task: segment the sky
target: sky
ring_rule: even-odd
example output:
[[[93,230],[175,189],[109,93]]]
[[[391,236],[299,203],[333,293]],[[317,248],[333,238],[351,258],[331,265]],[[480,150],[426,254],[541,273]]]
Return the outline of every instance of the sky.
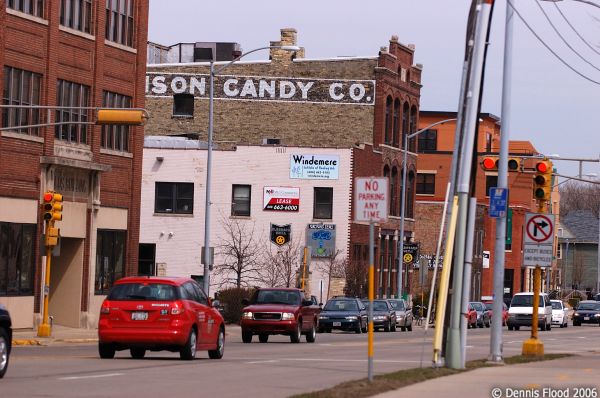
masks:
[[[423,65],[421,97],[421,110],[440,111],[457,111],[458,103],[469,0],[329,0],[293,2],[282,0],[221,0],[217,1],[185,0],[150,0],[149,40],[166,45],[184,42],[238,42],[245,51],[269,45],[270,41],[279,41],[281,28],[297,29],[298,45],[304,47],[306,58],[330,58],[338,56],[376,56],[381,46],[387,46],[392,35],[397,35],[400,43],[416,45],[414,61]],[[482,111],[502,117],[501,107],[506,7],[508,1],[523,18],[514,18],[509,131],[511,140],[530,140],[540,153],[568,158],[600,159],[600,0],[588,0],[599,4],[598,8],[579,0],[560,0],[556,2],[536,0],[496,0],[494,9],[485,75]],[[579,162],[554,160],[559,175],[575,176],[579,174]],[[582,173],[600,176],[600,162],[582,162]],[[251,54],[247,59],[268,59],[268,51]],[[527,28],[523,20],[531,27],[539,39]],[[556,56],[541,43],[546,43]]]

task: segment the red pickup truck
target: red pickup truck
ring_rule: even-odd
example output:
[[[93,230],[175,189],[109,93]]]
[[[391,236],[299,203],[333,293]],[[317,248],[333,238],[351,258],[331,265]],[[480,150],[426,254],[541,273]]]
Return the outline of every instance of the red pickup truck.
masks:
[[[254,335],[258,335],[260,343],[266,343],[270,335],[282,334],[289,335],[292,343],[299,343],[302,334],[306,335],[306,341],[310,343],[315,341],[320,309],[313,300],[305,299],[304,294],[300,289],[292,288],[261,288],[256,291],[250,300],[243,299],[242,303],[245,307],[241,316],[242,341],[250,344]]]

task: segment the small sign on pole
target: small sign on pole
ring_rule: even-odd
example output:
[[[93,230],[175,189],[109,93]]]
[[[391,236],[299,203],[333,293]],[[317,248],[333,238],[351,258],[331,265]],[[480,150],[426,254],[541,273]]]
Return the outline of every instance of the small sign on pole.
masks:
[[[489,216],[493,218],[499,218],[506,217],[507,212],[508,198],[508,188],[501,188],[491,187],[489,194],[490,199],[489,212]]]
[[[388,215],[388,177],[359,177],[355,179],[355,222],[365,221],[379,223],[387,221]]]

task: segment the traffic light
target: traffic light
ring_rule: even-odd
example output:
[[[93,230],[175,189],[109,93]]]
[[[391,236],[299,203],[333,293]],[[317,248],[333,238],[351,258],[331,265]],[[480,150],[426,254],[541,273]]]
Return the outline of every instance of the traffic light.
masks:
[[[535,167],[534,188],[533,195],[536,200],[545,202],[550,200],[550,198],[552,187],[551,180],[552,182],[553,163],[549,160],[541,160],[536,162]]]
[[[136,109],[98,109],[96,117],[96,125],[143,125],[148,117],[147,111]]]
[[[58,243],[59,232],[59,228],[49,227],[46,230],[45,245],[48,246],[56,246]]]
[[[499,166],[499,160],[498,156],[486,156],[482,158],[481,165],[484,171],[497,171]],[[521,168],[521,158],[509,158],[507,164],[507,169],[509,172],[514,171],[519,171]]]
[[[46,191],[43,196],[43,202],[42,206],[43,212],[43,219],[48,222],[58,221],[62,220],[63,200],[63,195],[50,191]]]

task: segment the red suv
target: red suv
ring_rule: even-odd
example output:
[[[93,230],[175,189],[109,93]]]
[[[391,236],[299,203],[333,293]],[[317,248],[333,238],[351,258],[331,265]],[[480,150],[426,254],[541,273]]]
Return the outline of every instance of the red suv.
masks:
[[[129,349],[133,358],[143,358],[147,350],[155,351],[164,350],[179,352],[181,359],[190,360],[195,358],[197,350],[208,350],[209,358],[218,359],[223,357],[225,337],[224,319],[214,307],[198,283],[188,278],[154,277],[128,277],[119,280],[115,283],[101,307],[98,329],[99,343],[99,354],[101,358],[113,358],[117,350]]]
[[[290,288],[261,288],[256,291],[249,302],[246,298],[241,302],[246,306],[243,310],[241,322],[242,334],[242,342],[251,343],[253,335],[258,335],[260,343],[266,343],[270,335],[280,334],[289,335],[292,343],[299,343],[302,334],[306,335],[306,341],[310,343],[315,342],[320,307],[312,300],[305,299],[304,294],[300,289]]]

